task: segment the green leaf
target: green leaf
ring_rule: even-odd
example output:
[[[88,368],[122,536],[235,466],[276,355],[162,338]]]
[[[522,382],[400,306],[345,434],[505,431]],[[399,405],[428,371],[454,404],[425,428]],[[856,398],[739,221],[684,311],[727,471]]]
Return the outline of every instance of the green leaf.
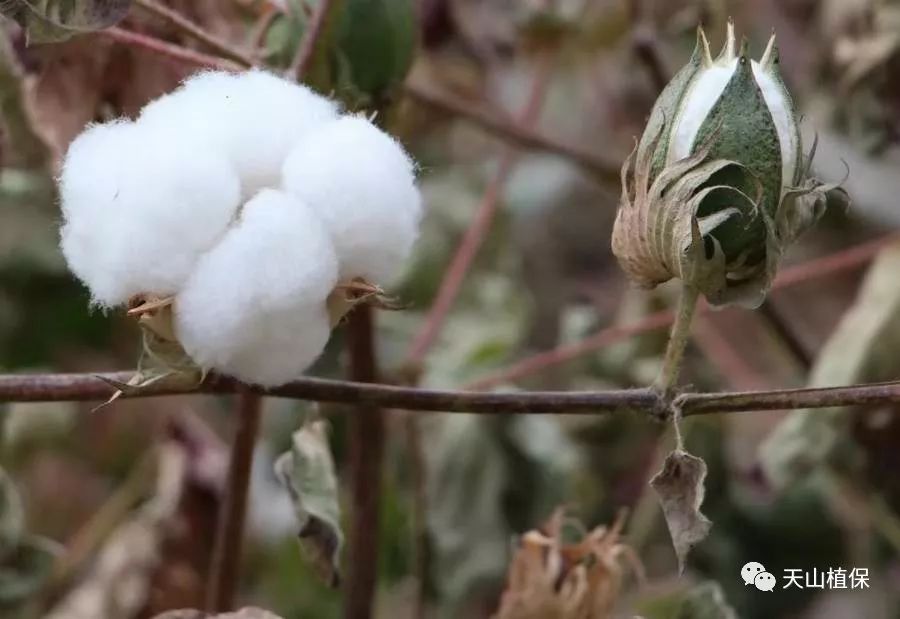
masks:
[[[346,0],[343,12],[337,27],[336,39],[340,60],[348,74],[345,78],[359,92],[374,98],[381,97],[393,87],[404,80],[413,59],[416,42],[416,24],[413,0]]]
[[[298,535],[301,545],[308,553],[317,571],[324,581],[334,588],[340,584],[339,557],[343,541],[343,534],[340,527],[340,511],[338,499],[338,488],[333,459],[328,442],[326,421],[316,420],[306,424],[293,434],[291,450],[281,455],[275,463],[275,472],[290,494],[300,526]]]
[[[0,13],[17,21],[26,31],[29,43],[46,43],[62,41],[76,34],[90,32],[106,28],[120,21],[127,14],[132,0],[7,0],[0,3]]]

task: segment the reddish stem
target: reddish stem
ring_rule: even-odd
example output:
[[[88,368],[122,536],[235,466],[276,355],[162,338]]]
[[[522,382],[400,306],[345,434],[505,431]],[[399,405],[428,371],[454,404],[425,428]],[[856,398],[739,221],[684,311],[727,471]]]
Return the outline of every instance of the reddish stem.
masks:
[[[247,390],[240,393],[237,414],[235,436],[231,445],[227,483],[218,518],[218,524],[214,543],[207,595],[207,610],[211,612],[225,612],[233,609],[239,581],[249,487],[252,468],[253,455],[259,430],[261,414],[261,395]]]
[[[385,437],[385,424],[383,412],[368,402],[362,401],[351,414],[349,421],[349,467],[352,507],[348,544],[348,577],[346,586],[344,616],[348,619],[367,619],[371,617],[377,581],[381,477]],[[350,377],[356,381],[370,383],[378,381],[375,342],[374,314],[371,306],[359,305],[349,316],[347,327],[348,348],[350,359]]]

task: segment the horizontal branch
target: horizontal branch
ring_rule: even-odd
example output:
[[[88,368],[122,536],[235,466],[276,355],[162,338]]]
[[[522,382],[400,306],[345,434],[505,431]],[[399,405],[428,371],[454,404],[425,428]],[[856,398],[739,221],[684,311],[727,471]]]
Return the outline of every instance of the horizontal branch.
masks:
[[[662,410],[659,395],[649,389],[636,389],[597,391],[554,391],[508,392],[446,391],[316,378],[304,378],[270,390],[251,387],[250,391],[275,397],[350,404],[365,404],[376,407],[429,411],[492,414],[592,414],[628,411],[641,411],[657,415]],[[900,381],[851,386],[723,393],[683,393],[674,400],[684,416],[730,412],[900,403]],[[123,383],[132,376],[127,371],[103,374],[17,374],[0,375],[0,402],[81,401],[100,401],[108,399],[114,391],[110,383]],[[247,388],[233,379],[214,375],[199,384],[187,377],[173,376],[124,395],[131,398],[186,394],[214,394],[235,393]]]

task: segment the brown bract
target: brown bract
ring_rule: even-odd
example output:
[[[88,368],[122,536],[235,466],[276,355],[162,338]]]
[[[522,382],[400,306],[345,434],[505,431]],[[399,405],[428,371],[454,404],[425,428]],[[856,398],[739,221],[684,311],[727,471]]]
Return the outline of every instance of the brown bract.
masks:
[[[560,507],[540,530],[532,530],[524,535],[509,570],[507,586],[503,594],[500,609],[493,619],[605,619],[610,617],[618,598],[625,570],[622,559],[629,559],[638,576],[643,578],[643,570],[632,550],[619,541],[624,518],[620,516],[611,528],[599,527],[588,533],[576,544],[563,543],[564,510]]]

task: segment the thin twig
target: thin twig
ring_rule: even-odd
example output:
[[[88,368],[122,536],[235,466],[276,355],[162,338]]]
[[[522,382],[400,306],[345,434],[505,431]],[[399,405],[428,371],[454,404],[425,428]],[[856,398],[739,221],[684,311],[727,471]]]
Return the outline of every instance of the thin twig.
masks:
[[[233,45],[212,34],[174,10],[154,0],[136,0],[135,5],[156,16],[178,31],[196,40],[204,45],[211,51],[226,59],[247,67],[254,65],[254,59]]]
[[[350,443],[349,470],[352,502],[351,523],[348,542],[349,567],[345,593],[344,617],[348,619],[367,619],[372,616],[378,565],[381,480],[385,438],[385,422],[383,410],[363,400],[349,419],[349,439]],[[348,349],[350,357],[350,375],[354,380],[371,383],[378,380],[373,308],[362,303],[350,313],[347,326]]]
[[[412,81],[404,83],[403,93],[416,102],[462,119],[475,125],[489,134],[522,148],[545,152],[557,155],[574,163],[598,178],[613,183],[618,183],[620,163],[612,158],[605,158],[595,153],[553,138],[515,121],[505,118],[496,111],[486,109],[483,104],[471,103],[445,93],[441,93]]]
[[[228,71],[238,71],[243,69],[243,65],[218,57],[206,54],[150,36],[117,27],[111,27],[97,32],[99,35],[107,37],[122,44],[147,50],[176,61],[202,67]]]
[[[340,4],[337,0],[320,0],[317,5],[308,27],[287,72],[287,76],[302,82],[309,74],[317,54],[321,53],[319,42],[326,34],[328,26]]]
[[[254,451],[259,431],[262,404],[260,394],[247,390],[241,390],[239,398],[235,435],[232,443],[226,489],[220,506],[207,591],[207,610],[211,612],[224,612],[233,609],[239,581],[249,487]]]
[[[408,359],[409,366],[419,366],[438,337],[445,321],[457,297],[466,276],[493,223],[503,189],[514,167],[518,153],[513,149],[507,149],[502,155],[497,171],[487,188],[474,216],[465,232],[445,273],[423,327],[413,341]],[[553,64],[551,57],[544,57],[533,80],[527,100],[519,116],[519,125],[530,126],[537,119],[548,87]]]
[[[123,398],[138,398],[180,394],[233,393],[244,391],[271,396],[314,401],[369,405],[373,407],[428,411],[491,414],[597,414],[630,411],[657,412],[659,404],[659,395],[648,389],[589,391],[553,391],[493,392],[436,390],[314,378],[305,378],[268,391],[246,386],[225,377],[212,376],[199,385],[188,379],[173,377],[161,380],[137,391],[126,393]],[[900,403],[900,381],[835,387],[716,393],[685,393],[675,398],[686,416],[713,413]],[[115,389],[107,381],[125,382],[131,375],[128,371],[108,374],[38,374],[0,375],[0,402],[77,401],[107,400]]]

